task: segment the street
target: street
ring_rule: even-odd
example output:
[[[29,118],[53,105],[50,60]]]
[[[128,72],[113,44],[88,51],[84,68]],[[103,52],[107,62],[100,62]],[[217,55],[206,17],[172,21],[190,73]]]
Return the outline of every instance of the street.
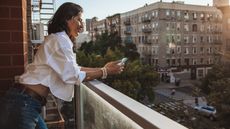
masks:
[[[196,97],[192,95],[192,87],[194,87],[193,82],[192,80],[182,80],[180,86],[176,86],[176,85],[172,83],[168,83],[162,82],[156,87],[154,89],[155,94],[158,96],[163,96],[169,99],[173,99],[171,100],[176,101],[182,102],[186,105],[192,107],[193,107],[197,104],[195,104],[195,99]],[[206,105],[207,103],[205,98],[201,96],[197,96],[199,105]],[[155,103],[163,102],[166,101],[170,101],[165,99],[165,98],[161,100],[162,97],[156,97]],[[172,93],[173,89],[175,93],[172,94]]]

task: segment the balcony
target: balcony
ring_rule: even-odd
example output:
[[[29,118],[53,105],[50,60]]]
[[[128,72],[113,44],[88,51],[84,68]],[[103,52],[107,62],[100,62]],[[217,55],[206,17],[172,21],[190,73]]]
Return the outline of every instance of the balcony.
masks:
[[[131,30],[126,30],[125,29],[124,34],[130,35],[131,34]]]
[[[124,40],[124,43],[130,44],[128,43],[133,43],[133,40],[130,38],[126,37]]]
[[[131,23],[130,19],[126,19],[124,22],[125,25],[131,25]]]
[[[147,39],[143,41],[145,42],[143,43],[147,44],[151,44],[152,43],[151,39]]]
[[[146,28],[148,27],[142,29],[143,34],[144,33],[151,33],[152,31],[152,29],[150,28]]]
[[[143,23],[147,22],[151,22],[151,17],[142,17],[141,20]]]
[[[78,129],[115,129],[113,128],[122,129],[143,129],[141,128],[148,129],[187,129],[187,128],[164,116],[157,112],[134,100],[119,92],[99,81],[95,80],[80,85],[77,89],[77,103],[78,107],[77,107],[76,111],[78,111],[77,116],[77,120],[78,120],[76,124]]]

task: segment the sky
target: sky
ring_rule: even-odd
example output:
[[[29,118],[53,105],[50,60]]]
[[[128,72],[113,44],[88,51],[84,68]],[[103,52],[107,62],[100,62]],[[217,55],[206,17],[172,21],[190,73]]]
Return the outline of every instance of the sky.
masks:
[[[159,0],[56,0],[56,1],[55,5],[57,9],[62,3],[67,2],[71,2],[76,3],[82,6],[84,11],[83,14],[83,19],[90,19],[96,16],[100,20],[117,13],[122,13],[144,6],[145,4],[149,4],[161,1]],[[186,5],[187,4],[204,5],[208,5],[206,4],[212,5],[212,0],[174,0],[175,1],[184,1]],[[173,0],[161,0],[164,2],[172,2]]]

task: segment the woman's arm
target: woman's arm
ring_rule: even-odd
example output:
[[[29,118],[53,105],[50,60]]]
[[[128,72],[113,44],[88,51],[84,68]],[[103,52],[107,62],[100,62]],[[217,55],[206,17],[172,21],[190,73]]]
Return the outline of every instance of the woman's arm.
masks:
[[[96,68],[85,67],[81,67],[81,71],[82,71],[86,72],[86,76],[84,80],[82,81],[87,81],[99,78],[103,76],[103,72],[102,68]],[[119,61],[114,61],[107,63],[103,68],[104,68],[107,75],[110,75],[117,74],[123,71],[124,67],[125,66],[120,66],[118,65]]]
[[[102,72],[101,68],[95,68],[81,67],[81,71],[82,71],[86,72],[86,76],[83,81],[89,81],[94,79],[99,78],[103,76],[103,70]]]

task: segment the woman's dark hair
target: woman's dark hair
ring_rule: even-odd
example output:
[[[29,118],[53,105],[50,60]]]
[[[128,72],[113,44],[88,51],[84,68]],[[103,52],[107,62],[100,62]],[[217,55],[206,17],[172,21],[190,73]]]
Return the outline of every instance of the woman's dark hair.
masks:
[[[62,4],[58,9],[50,20],[49,19],[48,26],[48,34],[64,31],[68,34],[69,34],[69,30],[67,25],[67,21],[71,19],[72,17],[76,16],[81,12],[83,12],[83,10],[81,6],[77,4],[69,2],[65,2],[67,3]]]

